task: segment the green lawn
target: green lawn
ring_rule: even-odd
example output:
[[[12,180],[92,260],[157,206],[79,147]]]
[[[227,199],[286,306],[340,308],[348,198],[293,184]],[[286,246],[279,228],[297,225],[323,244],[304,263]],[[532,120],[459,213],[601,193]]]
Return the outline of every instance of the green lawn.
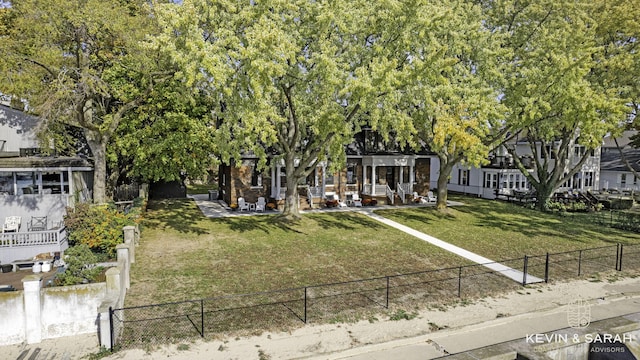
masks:
[[[376,211],[381,215],[438,238],[494,260],[517,258],[527,255],[539,255],[600,246],[613,245],[617,243],[630,244],[640,244],[640,235],[595,224],[590,214],[570,214],[566,217],[543,213],[506,202],[468,197],[456,197],[452,199],[464,202],[464,206],[450,207],[450,215],[443,215],[430,208],[413,208]]]
[[[208,194],[208,190],[216,190],[217,188],[217,184],[193,184],[193,183],[187,185],[187,194],[191,195],[200,194]]]
[[[464,259],[358,214],[349,212],[321,213],[304,216],[299,224],[287,225],[275,221],[275,216],[259,216],[213,219],[205,218],[191,200],[172,200],[157,202],[151,201],[143,223],[141,245],[136,250],[137,260],[132,269],[132,285],[127,297],[127,306],[279,289],[388,275],[468,264]]]

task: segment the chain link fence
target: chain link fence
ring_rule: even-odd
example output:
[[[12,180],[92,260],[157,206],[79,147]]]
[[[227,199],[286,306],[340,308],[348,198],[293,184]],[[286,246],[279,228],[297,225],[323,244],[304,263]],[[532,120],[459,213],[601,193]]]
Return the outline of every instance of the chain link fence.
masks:
[[[263,329],[290,329],[302,323],[338,321],[361,318],[368,314],[373,315],[391,307],[414,308],[445,303],[458,299],[472,299],[518,289],[527,284],[555,280],[566,280],[612,270],[633,269],[640,267],[640,245],[618,245],[608,246],[506,260],[493,263],[462,266],[326,284],[247,294],[224,296],[197,300],[115,309],[110,309],[110,319],[113,343],[112,349],[139,347],[169,343],[200,337],[212,337],[224,333],[238,333],[249,334],[258,333]]]

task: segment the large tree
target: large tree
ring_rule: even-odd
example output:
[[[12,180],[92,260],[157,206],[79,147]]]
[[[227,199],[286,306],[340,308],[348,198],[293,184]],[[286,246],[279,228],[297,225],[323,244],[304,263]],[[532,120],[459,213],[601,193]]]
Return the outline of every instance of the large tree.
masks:
[[[375,129],[383,130],[392,127],[399,133],[410,133],[410,125],[397,107],[392,105],[397,99],[391,95],[402,77],[397,75],[406,61],[406,55],[399,62],[397,51],[407,51],[395,42],[406,35],[404,30],[418,10],[413,2],[321,1],[269,1],[240,5],[236,2],[194,0],[156,8],[157,16],[167,31],[155,41],[172,54],[176,63],[184,68],[185,83],[201,88],[208,88],[217,98],[216,116],[222,119],[216,130],[219,154],[224,161],[240,158],[243,152],[251,151],[265,161],[268,148],[278,155],[272,160],[284,164],[286,179],[285,217],[299,217],[297,185],[322,161],[329,161],[334,169],[341,167],[345,159],[344,145],[350,142],[362,123],[366,122]]]
[[[429,9],[416,15],[424,25],[414,29],[407,50],[410,65],[406,67],[403,75],[407,77],[406,86],[398,90],[404,101],[404,109],[411,117],[418,139],[437,155],[439,160],[439,172],[437,182],[437,209],[444,210],[447,205],[447,186],[453,167],[461,163],[478,166],[487,161],[489,152],[499,141],[501,134],[501,122],[504,118],[504,109],[500,104],[498,91],[502,76],[499,70],[499,62],[505,55],[501,49],[500,37],[490,32],[483,25],[480,8],[467,1],[446,1],[442,3],[431,2]],[[436,18],[442,19],[435,26],[428,26]],[[428,27],[430,31],[423,31]]]
[[[3,32],[0,44],[0,70],[4,74],[0,79],[0,88],[3,92],[27,101],[29,109],[38,115],[43,120],[41,130],[45,137],[55,137],[66,123],[82,129],[91,150],[94,162],[93,199],[99,204],[106,200],[107,146],[126,113],[142,102],[152,88],[153,80],[148,76],[141,78],[142,74],[148,75],[156,63],[153,57],[140,46],[145,35],[151,32],[150,19],[142,1],[132,0],[109,1],[87,0],[54,1],[50,0],[26,0],[13,2],[3,19]],[[141,87],[132,86],[126,78],[132,75]]]
[[[606,49],[596,36],[600,22],[597,14],[599,2],[587,1],[523,1],[502,0],[498,1],[481,1],[487,13],[487,24],[497,33],[505,34],[507,38],[505,45],[512,53],[506,70],[507,82],[504,88],[503,103],[510,108],[507,124],[520,139],[528,141],[534,158],[532,174],[526,169],[515,146],[506,146],[514,159],[515,163],[536,190],[540,209],[545,209],[549,198],[559,186],[579,171],[590,155],[590,150],[599,147],[604,135],[617,129],[625,117],[627,99],[623,96],[618,85],[602,81],[597,74],[607,70],[607,62],[600,57]],[[575,160],[574,145],[582,145],[587,149]]]

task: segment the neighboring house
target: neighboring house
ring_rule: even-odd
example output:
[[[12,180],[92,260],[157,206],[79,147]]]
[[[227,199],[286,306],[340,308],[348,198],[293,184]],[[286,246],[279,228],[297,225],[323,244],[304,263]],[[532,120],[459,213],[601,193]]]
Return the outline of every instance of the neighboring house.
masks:
[[[513,158],[504,147],[500,147],[490,154],[487,164],[477,168],[457,164],[452,171],[448,186],[449,191],[475,195],[482,198],[493,199],[499,194],[511,194],[515,191],[525,192],[531,190],[531,186],[528,180],[514,164]],[[591,154],[579,172],[557,190],[559,191],[576,190],[580,191],[595,190],[599,188],[600,168],[600,149],[595,149]],[[527,141],[516,141],[511,145],[516,147],[516,153],[520,155],[522,163],[535,176],[533,165],[533,154]],[[439,170],[439,159],[435,156],[431,164],[431,187],[436,187]],[[574,166],[586,150],[584,146],[576,145],[573,150],[570,166]],[[540,150],[540,146],[551,146],[548,144],[544,145],[538,144],[538,151],[539,157],[544,153]],[[554,166],[553,158],[549,161],[549,166]]]
[[[320,163],[299,187],[302,208],[319,205],[330,194],[335,194],[342,200],[347,202],[356,195],[360,197],[376,199],[380,204],[401,203],[409,202],[414,191],[424,196],[429,189],[431,153],[424,148],[417,151],[403,150],[394,145],[385,145],[380,135],[370,129],[365,129],[354,137],[354,142],[345,147],[347,160],[345,169],[334,173],[330,172],[328,163]],[[273,158],[269,160],[267,171],[258,170],[258,158],[247,154],[237,163],[221,166],[219,172],[220,198],[229,204],[237,203],[238,196],[254,203],[261,196],[277,201],[284,199],[286,188],[284,165]]]
[[[0,224],[4,223],[7,217],[17,216],[21,218],[21,224],[18,232],[0,233],[0,261],[4,263],[19,259],[29,258],[41,252],[59,251],[60,241],[66,242],[66,237],[63,233],[62,221],[68,206],[73,206],[76,201],[90,201],[93,175],[93,167],[86,158],[49,155],[43,155],[36,134],[38,118],[4,105],[0,105]],[[30,231],[32,217],[46,217],[45,231]],[[52,247],[32,247],[32,243],[45,244],[52,244],[57,243]]]
[[[602,150],[600,172],[600,188],[604,190],[616,189],[621,191],[640,190],[640,182],[623,161],[618,148],[613,138],[609,136],[604,139]],[[622,150],[624,157],[629,164],[636,172],[640,172],[640,149],[633,148],[629,145],[631,136],[637,133],[634,131],[625,131],[621,137],[617,138],[618,144]]]

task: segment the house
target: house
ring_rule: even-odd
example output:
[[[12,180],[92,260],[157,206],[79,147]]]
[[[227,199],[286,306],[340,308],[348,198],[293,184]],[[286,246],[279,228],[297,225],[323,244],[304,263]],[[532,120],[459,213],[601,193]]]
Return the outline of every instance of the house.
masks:
[[[352,143],[345,147],[347,161],[345,168],[337,172],[329,172],[329,164],[322,162],[308,175],[305,183],[299,185],[299,193],[301,200],[301,208],[316,207],[323,204],[328,194],[334,194],[344,201],[349,202],[354,195],[364,198],[374,199],[380,204],[399,204],[409,202],[414,191],[425,195],[429,188],[432,154],[424,147],[416,151],[401,148],[393,143],[385,144],[380,135],[371,129],[366,128],[361,132],[356,134]],[[286,193],[284,165],[273,157],[268,161],[268,170],[260,171],[258,167],[258,157],[246,153],[243,158],[230,165],[221,165],[219,171],[219,198],[229,204],[237,203],[237,198],[242,197],[253,203],[261,196],[281,203]]]
[[[449,180],[448,190],[489,199],[494,199],[502,194],[513,194],[518,191],[526,192],[532,189],[528,180],[515,165],[515,162],[504,146],[500,146],[491,153],[486,164],[479,167],[472,167],[459,164],[454,167]],[[591,151],[587,161],[577,173],[556,191],[560,192],[571,190],[583,191],[599,189],[600,173],[600,148]],[[509,144],[516,147],[516,153],[521,157],[521,161],[530,173],[534,173],[534,156],[528,141],[520,140],[515,140]],[[571,154],[570,166],[576,165],[586,150],[585,146],[575,145]],[[432,176],[430,186],[436,188],[439,171],[439,159],[435,156],[431,163],[431,170]],[[545,145],[549,151],[552,145],[539,143],[536,150],[541,161],[544,153],[540,147]],[[550,155],[549,166],[554,166],[553,152],[547,151]]]
[[[634,131],[625,131],[619,138],[615,139],[610,136],[605,137],[602,148],[600,171],[600,188],[604,190],[616,189],[622,191],[636,191],[640,190],[640,181],[637,179],[624,161],[616,144],[616,140],[622,151],[625,159],[628,163],[636,172],[640,172],[640,150],[630,146],[631,137],[637,133]]]
[[[18,259],[29,258],[39,253],[45,252],[62,251],[66,244],[66,236],[62,222],[68,206],[73,206],[76,201],[87,201],[91,199],[91,193],[93,174],[93,165],[85,158],[74,156],[57,156],[53,150],[51,155],[45,155],[45,151],[40,146],[36,133],[38,118],[4,104],[0,104],[0,224],[8,217],[20,217],[21,222],[17,232],[5,232],[0,235],[0,262],[5,263]],[[46,217],[45,231],[30,231],[32,217]]]

